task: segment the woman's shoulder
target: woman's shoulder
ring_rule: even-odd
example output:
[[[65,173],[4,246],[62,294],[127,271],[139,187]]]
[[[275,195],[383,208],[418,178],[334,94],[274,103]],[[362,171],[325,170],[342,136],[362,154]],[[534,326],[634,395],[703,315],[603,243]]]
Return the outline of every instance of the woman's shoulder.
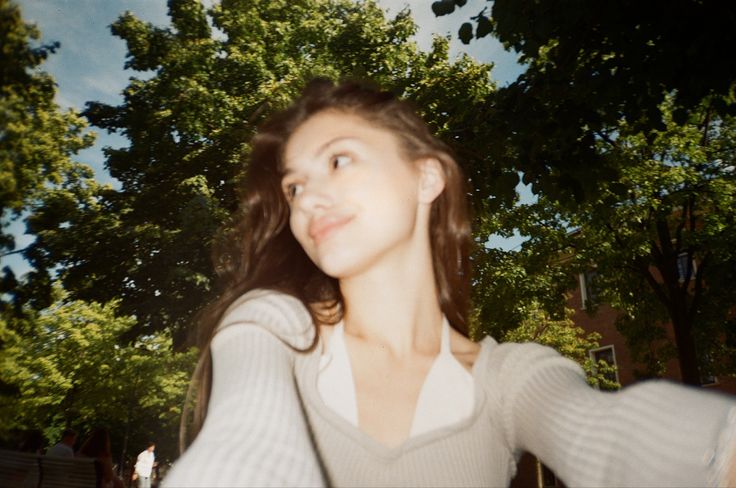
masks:
[[[281,310],[286,310],[303,308],[306,312],[306,309],[300,300],[291,294],[276,290],[264,288],[256,288],[248,291],[242,294],[231,303],[224,315],[226,316],[245,307],[277,308]]]
[[[460,363],[464,367],[471,372],[473,368],[481,350],[481,344],[471,340],[453,329],[451,329],[450,341],[452,354]]]
[[[302,349],[309,348],[314,340],[315,330],[311,316],[305,305],[297,298],[292,295],[279,291],[267,289],[255,289],[243,294],[232,303],[225,312],[217,328],[218,334],[233,327],[248,326],[259,326],[264,328],[292,347]]]

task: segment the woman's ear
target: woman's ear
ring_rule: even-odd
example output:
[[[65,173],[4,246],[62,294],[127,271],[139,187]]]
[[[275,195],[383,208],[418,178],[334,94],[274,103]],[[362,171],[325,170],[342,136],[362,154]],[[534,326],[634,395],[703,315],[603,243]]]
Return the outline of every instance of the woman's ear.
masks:
[[[442,166],[439,160],[435,158],[424,158],[417,161],[419,172],[419,188],[418,197],[420,202],[430,204],[441,194],[445,187],[445,174]]]

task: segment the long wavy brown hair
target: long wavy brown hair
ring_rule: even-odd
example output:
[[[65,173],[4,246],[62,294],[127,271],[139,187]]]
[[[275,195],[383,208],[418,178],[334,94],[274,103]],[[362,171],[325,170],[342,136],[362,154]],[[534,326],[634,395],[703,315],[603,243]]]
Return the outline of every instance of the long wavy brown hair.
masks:
[[[198,393],[192,420],[192,434],[196,435],[206,415],[211,385],[211,367],[210,344],[223,314],[234,301],[248,291],[259,288],[277,290],[297,297],[309,310],[315,324],[337,323],[342,317],[342,298],[337,280],[324,274],[308,257],[292,234],[289,224],[289,206],[282,191],[283,155],[288,140],[297,128],[315,114],[328,110],[355,115],[395,135],[407,160],[414,161],[423,158],[435,158],[441,163],[446,181],[444,192],[433,202],[430,219],[430,234],[434,271],[441,310],[455,329],[467,336],[470,283],[470,261],[471,231],[466,200],[465,179],[448,146],[438,139],[409,103],[366,83],[348,81],[336,84],[328,80],[317,79],[310,82],[292,105],[270,117],[260,128],[252,140],[250,158],[241,194],[241,206],[229,228],[215,247],[213,257],[222,292],[200,315],[197,341],[201,352],[193,380]],[[185,409],[181,433],[182,448],[186,444],[188,416]]]

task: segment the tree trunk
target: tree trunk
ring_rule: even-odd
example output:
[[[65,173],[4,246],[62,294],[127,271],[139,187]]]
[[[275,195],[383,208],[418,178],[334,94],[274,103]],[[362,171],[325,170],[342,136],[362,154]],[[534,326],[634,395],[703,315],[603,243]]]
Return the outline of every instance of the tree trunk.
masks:
[[[128,406],[126,418],[125,430],[121,455],[119,467],[119,471],[118,475],[123,479],[124,484],[126,487],[130,486],[130,476],[126,470],[127,453],[130,429],[131,406]]]
[[[701,386],[701,382],[699,364],[694,340],[690,332],[691,328],[686,318],[681,317],[672,317],[672,320],[678,354],[678,358],[681,374],[681,380],[684,384]]]

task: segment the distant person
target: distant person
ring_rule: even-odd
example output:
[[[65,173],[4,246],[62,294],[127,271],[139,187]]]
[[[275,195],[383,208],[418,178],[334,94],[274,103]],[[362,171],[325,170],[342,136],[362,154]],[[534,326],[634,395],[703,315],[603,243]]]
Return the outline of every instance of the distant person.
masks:
[[[155,447],[155,443],[149,442],[147,449],[143,451],[138,455],[133,474],[133,480],[138,480],[138,488],[151,488],[151,477],[155,462],[155,457],[154,453]]]
[[[73,447],[77,438],[77,433],[71,429],[65,429],[62,434],[61,440],[55,445],[47,450],[46,454],[47,456],[62,457],[74,457],[74,451]]]
[[[77,457],[85,457],[92,458],[98,461],[101,467],[102,477],[102,482],[101,486],[104,488],[124,488],[123,481],[113,473],[112,452],[110,438],[107,429],[101,428],[96,428],[84,442],[77,453]]]

